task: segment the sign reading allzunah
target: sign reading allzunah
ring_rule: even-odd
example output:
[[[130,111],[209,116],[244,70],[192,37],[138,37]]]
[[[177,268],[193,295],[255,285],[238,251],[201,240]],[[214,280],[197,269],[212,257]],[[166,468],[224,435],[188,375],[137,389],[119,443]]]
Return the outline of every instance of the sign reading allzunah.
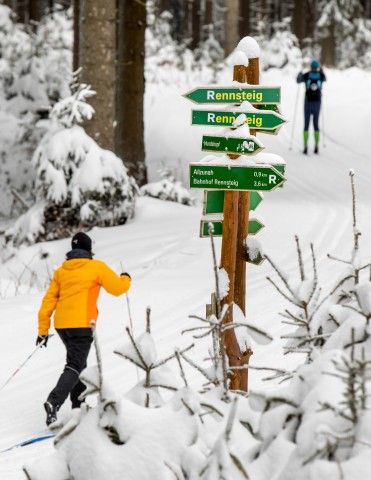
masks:
[[[273,104],[280,103],[281,99],[281,88],[279,87],[258,86],[240,87],[231,88],[231,87],[207,87],[199,87],[183,95],[194,103],[201,104],[207,104],[214,103],[218,104],[227,103],[240,103],[244,101],[247,101],[253,104]]]
[[[265,166],[247,166],[241,165],[231,166],[190,164],[190,188],[217,189],[247,191],[271,191],[280,186],[286,179],[273,167],[269,165]]]

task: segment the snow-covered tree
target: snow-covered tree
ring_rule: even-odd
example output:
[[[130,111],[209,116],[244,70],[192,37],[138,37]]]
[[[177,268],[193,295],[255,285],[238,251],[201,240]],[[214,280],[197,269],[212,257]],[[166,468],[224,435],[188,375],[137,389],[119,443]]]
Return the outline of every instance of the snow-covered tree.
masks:
[[[128,175],[127,170],[120,159],[111,152],[100,148],[94,140],[90,138],[79,124],[85,119],[90,119],[94,111],[85,100],[95,93],[87,85],[80,85],[72,95],[55,104],[50,114],[51,127],[42,139],[33,156],[32,163],[36,171],[36,182],[37,202],[29,211],[18,219],[13,227],[7,231],[6,236],[13,244],[30,243],[69,236],[73,230],[81,228],[89,229],[94,226],[111,226],[125,223],[134,213],[137,188],[135,181]]]
[[[346,68],[355,64],[361,67],[370,67],[369,53],[371,45],[371,21],[365,18],[362,3],[358,0],[331,0],[322,2],[321,14],[317,23],[318,30],[321,38],[327,38],[332,34],[335,47],[336,63],[340,68]],[[357,51],[357,56],[353,55],[353,51]]]
[[[288,67],[296,70],[301,67],[302,55],[298,43],[298,39],[290,30],[291,18],[286,18],[279,22],[274,22],[272,26],[273,30],[273,35],[269,35],[269,30],[266,24],[266,20],[262,20],[258,23],[259,29],[259,33],[256,38],[262,51],[261,60],[261,66],[263,70],[266,70],[273,67],[278,68]]]
[[[273,282],[282,295],[295,307],[297,311],[286,309],[284,314],[285,322],[295,327],[295,331],[287,336],[290,342],[288,352],[304,351],[307,355],[305,364],[299,366],[292,372],[277,371],[273,367],[274,377],[288,380],[284,388],[275,389],[274,393],[250,392],[250,405],[260,412],[260,424],[256,433],[260,440],[255,459],[248,467],[252,477],[261,480],[267,480],[271,477],[264,466],[275,458],[276,480],[319,478],[342,478],[349,480],[367,477],[371,464],[369,453],[371,446],[371,431],[367,426],[369,419],[371,378],[370,373],[371,353],[369,320],[371,313],[371,284],[369,274],[370,262],[362,259],[359,242],[360,232],[356,216],[356,200],[354,184],[354,172],[351,171],[353,218],[353,244],[349,258],[344,260],[330,255],[331,259],[338,260],[342,267],[333,287],[328,294],[321,297],[314,254],[312,254],[313,274],[311,278],[306,274],[299,244],[297,241],[300,276],[299,282],[295,283],[274,267],[286,288],[285,292]]]
[[[34,200],[33,193],[34,173],[30,160],[47,127],[47,121],[39,119],[42,111],[46,115],[51,105],[61,98],[69,95],[69,85],[71,77],[71,63],[72,23],[67,13],[61,11],[44,17],[38,30],[34,33],[28,30],[22,25],[16,23],[11,9],[0,4],[0,99],[1,103],[0,118],[0,136],[2,167],[0,174],[1,191],[0,196],[0,212],[5,215],[16,214],[21,211],[20,204],[12,201],[11,191],[15,190],[25,197],[26,202],[30,203]]]

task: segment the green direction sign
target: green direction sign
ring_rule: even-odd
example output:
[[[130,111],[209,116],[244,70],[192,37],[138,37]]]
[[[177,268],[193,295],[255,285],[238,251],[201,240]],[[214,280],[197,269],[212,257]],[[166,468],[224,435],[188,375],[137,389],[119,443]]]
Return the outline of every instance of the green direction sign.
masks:
[[[209,215],[222,214],[224,209],[224,190],[205,190],[204,192],[203,211],[203,215]],[[254,192],[254,191],[250,193],[250,210],[255,210],[263,199],[263,195],[259,192]]]
[[[222,236],[223,230],[223,220],[219,220],[201,220],[200,225],[200,235],[203,239],[203,237],[209,237],[209,224],[212,223],[214,228],[213,237]],[[249,219],[248,224],[248,234],[253,235],[257,234],[264,226],[262,223],[255,219]]]
[[[186,98],[197,104],[235,104],[247,101],[253,104],[273,104],[280,103],[281,99],[281,87],[256,86],[250,85],[252,86],[240,87],[199,87],[183,95]]]
[[[240,154],[247,155],[253,155],[261,151],[264,147],[261,142],[258,141],[255,136],[253,136],[242,138],[218,136],[203,135],[202,140],[202,145],[201,149],[204,151],[215,151],[219,152]]]
[[[197,188],[225,190],[254,191],[272,191],[283,183],[285,179],[275,168],[269,165],[264,166],[236,165],[220,166],[222,165],[210,165],[190,164],[190,188]]]
[[[280,115],[275,112],[268,110],[269,111],[249,112],[228,112],[218,111],[196,110],[192,110],[192,118],[191,125],[202,125],[220,127],[220,126],[227,127],[234,126],[234,123],[240,115],[245,115],[246,117],[245,123],[252,129],[262,130],[274,130],[286,122],[286,120]]]

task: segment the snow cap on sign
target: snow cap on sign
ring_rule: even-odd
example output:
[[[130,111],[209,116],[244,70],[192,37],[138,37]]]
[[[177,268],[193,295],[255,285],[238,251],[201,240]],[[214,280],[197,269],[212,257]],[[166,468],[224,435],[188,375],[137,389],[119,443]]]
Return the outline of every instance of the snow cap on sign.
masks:
[[[260,48],[258,44],[255,39],[249,36],[245,36],[247,37],[242,38],[239,43],[237,47],[237,50],[244,52],[248,59],[249,58],[259,58],[260,56]]]
[[[248,63],[248,59],[246,55],[243,51],[239,50],[236,50],[233,56],[233,62],[234,66],[237,66],[242,65],[247,67],[249,62]]]

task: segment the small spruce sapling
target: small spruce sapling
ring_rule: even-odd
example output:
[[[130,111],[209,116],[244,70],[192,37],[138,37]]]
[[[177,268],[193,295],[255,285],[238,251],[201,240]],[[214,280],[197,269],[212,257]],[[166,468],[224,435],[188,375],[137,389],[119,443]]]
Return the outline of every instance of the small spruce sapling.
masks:
[[[237,470],[240,479],[248,479],[250,478],[245,468],[233,450],[231,443],[232,430],[235,422],[237,403],[238,400],[236,396],[232,402],[225,428],[225,429],[216,441],[210,452],[200,473],[200,478],[204,480],[237,478],[233,472]]]
[[[151,333],[150,309],[147,309],[147,314],[146,331],[137,338],[134,338],[129,328],[125,328],[129,338],[129,343],[115,350],[114,353],[134,364],[138,369],[142,370],[145,374],[144,380],[140,381],[126,396],[134,401],[147,407],[157,407],[164,404],[159,389],[161,388],[173,391],[177,390],[178,384],[173,375],[167,368],[166,364],[176,357],[176,353],[162,359],[158,359],[158,355],[154,339]],[[183,354],[194,346],[190,345],[178,353]]]
[[[79,229],[88,229],[94,226],[110,226],[123,224],[134,215],[138,187],[121,160],[110,151],[101,149],[79,124],[84,120],[92,117],[93,110],[86,100],[95,93],[86,85],[77,85],[73,94],[57,103],[50,113],[51,125],[34,154],[32,162],[36,172],[37,201],[28,212],[21,216],[6,233],[7,240],[15,245],[71,236],[71,231]]]
[[[343,426],[341,430],[337,424],[337,429],[323,428],[321,432],[322,439],[318,444],[318,449],[304,463],[308,463],[312,461],[316,458],[325,458],[331,461],[337,460],[338,461],[345,460],[351,456],[353,447],[358,443],[366,445],[371,449],[371,435],[359,434],[359,426],[363,419],[365,411],[369,409],[371,361],[366,359],[364,347],[358,360],[355,356],[355,349],[354,328],[352,331],[352,346],[350,355],[344,353],[339,357],[332,360],[334,371],[323,373],[340,379],[343,386],[342,394],[340,398],[335,398],[336,402],[320,402],[320,406],[322,410],[331,412],[333,416],[339,419],[338,424]]]

